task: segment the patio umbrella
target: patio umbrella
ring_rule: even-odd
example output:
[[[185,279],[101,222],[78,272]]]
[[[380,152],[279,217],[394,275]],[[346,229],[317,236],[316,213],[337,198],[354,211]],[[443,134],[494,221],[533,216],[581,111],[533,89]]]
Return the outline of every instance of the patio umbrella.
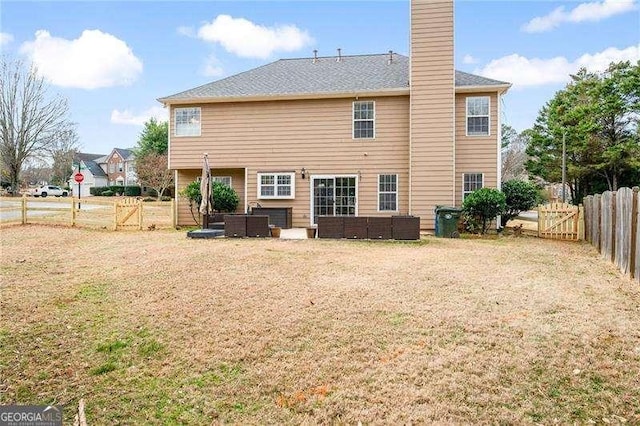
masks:
[[[212,213],[211,192],[211,180],[210,169],[208,161],[208,154],[205,153],[203,159],[203,166],[201,180],[200,184],[200,188],[202,199],[200,204],[199,211],[202,215]],[[203,224],[204,227],[204,221]]]

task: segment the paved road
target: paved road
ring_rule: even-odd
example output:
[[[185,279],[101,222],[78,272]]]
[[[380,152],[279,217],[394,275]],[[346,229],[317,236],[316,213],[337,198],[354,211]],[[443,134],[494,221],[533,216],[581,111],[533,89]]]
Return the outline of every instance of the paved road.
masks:
[[[535,221],[537,222],[538,218],[538,214],[537,210],[532,210],[528,211],[522,212],[518,215],[518,218],[522,220]]]
[[[11,198],[0,198],[0,221],[8,221],[18,219],[21,217],[21,198],[9,199]],[[27,208],[61,208],[70,210],[70,199],[67,199],[68,203],[54,202],[48,202],[42,199],[27,199]],[[29,211],[27,216],[42,216],[59,214],[61,212],[55,211]],[[80,208],[88,210],[96,209],[105,206],[84,204]],[[6,208],[15,208],[15,210],[1,210]]]

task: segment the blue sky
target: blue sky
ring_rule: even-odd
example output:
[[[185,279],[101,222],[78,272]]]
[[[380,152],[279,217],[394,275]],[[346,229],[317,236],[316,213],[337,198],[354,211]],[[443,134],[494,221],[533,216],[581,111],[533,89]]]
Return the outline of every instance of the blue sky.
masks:
[[[151,116],[166,118],[166,113],[156,99],[282,58],[311,56],[314,48],[320,56],[334,56],[338,47],[346,54],[384,53],[390,50],[409,55],[409,1],[403,1],[152,1],[50,1],[46,2],[3,0],[0,4],[0,49],[6,57],[34,62],[51,85],[51,93],[59,93],[68,98],[72,120],[77,123],[82,151],[107,154],[114,147],[131,147],[136,145],[144,121]],[[504,99],[503,121],[519,130],[531,127],[540,109],[581,65],[596,71],[612,61],[640,59],[640,0],[570,1],[456,1],[455,6],[455,60],[457,69],[511,82],[515,84]]]

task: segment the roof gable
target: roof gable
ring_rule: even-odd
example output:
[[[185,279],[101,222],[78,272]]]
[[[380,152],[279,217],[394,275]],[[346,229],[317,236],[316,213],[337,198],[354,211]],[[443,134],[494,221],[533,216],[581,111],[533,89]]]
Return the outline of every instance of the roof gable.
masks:
[[[119,148],[114,148],[110,154],[106,158],[105,162],[107,162],[113,158],[113,157],[117,157],[123,160],[124,161],[131,160],[134,155],[134,154],[132,150]]]

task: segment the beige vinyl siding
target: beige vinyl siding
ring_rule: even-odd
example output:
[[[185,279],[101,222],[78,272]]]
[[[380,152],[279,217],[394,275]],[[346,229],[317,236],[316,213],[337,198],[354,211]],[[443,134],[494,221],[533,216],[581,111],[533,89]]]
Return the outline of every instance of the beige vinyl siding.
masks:
[[[200,137],[171,137],[170,149],[171,167],[179,170],[179,177],[199,176],[203,152],[208,153],[211,169],[247,169],[247,200],[253,206],[257,201],[263,206],[293,206],[293,226],[308,226],[310,222],[310,193],[311,177],[317,175],[356,175],[358,179],[358,215],[389,215],[377,212],[377,174],[390,173],[399,174],[399,211],[404,214],[408,213],[408,178],[409,102],[408,95],[357,99],[375,101],[376,139],[352,139],[352,104],[355,98],[304,100],[289,100],[266,102],[246,102],[198,105],[202,107],[202,133]],[[289,172],[295,171],[295,200],[257,200],[257,172]],[[234,174],[233,185],[239,193],[243,192],[244,178],[237,180]],[[300,170],[304,167],[307,171],[307,179],[302,180]],[[182,213],[178,219],[186,217]],[[213,175],[221,174],[214,170]]]
[[[426,229],[434,229],[434,207],[439,204],[451,204],[454,200],[454,75],[453,52],[453,2],[449,0],[411,1],[411,103],[410,107],[411,121],[411,213],[421,217],[421,228]]]
[[[230,176],[232,181],[232,186],[238,195],[240,199],[236,212],[243,212],[245,203],[244,196],[244,184],[245,178],[244,173],[244,169],[221,169],[212,171],[212,176],[218,175],[221,176]],[[177,224],[183,226],[188,226],[196,224],[191,214],[188,201],[182,197],[178,196],[177,211]],[[199,169],[191,169],[179,170],[177,174],[177,185],[178,193],[182,191],[188,184],[201,177],[203,169]],[[199,217],[198,206],[194,206],[194,213]]]
[[[462,93],[456,94],[455,106],[456,110],[456,150],[456,172],[455,176],[456,182],[455,186],[456,192],[456,205],[460,206],[462,202],[463,173],[484,173],[484,187],[497,187],[498,125],[499,121],[498,112],[498,98],[496,93],[478,92],[480,93]],[[490,121],[489,136],[466,136],[466,98],[478,96],[489,96],[490,112]]]

